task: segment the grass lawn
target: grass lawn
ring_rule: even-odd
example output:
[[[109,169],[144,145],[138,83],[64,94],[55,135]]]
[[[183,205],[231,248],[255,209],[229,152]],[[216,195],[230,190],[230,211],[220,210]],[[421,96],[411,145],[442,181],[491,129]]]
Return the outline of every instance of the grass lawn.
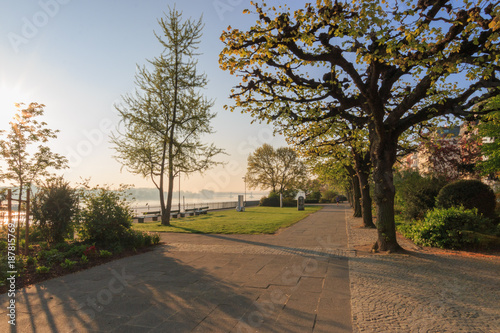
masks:
[[[220,234],[272,234],[281,228],[286,228],[296,223],[312,213],[322,208],[321,206],[306,206],[304,211],[299,211],[295,208],[255,207],[246,208],[246,212],[238,212],[233,209],[208,212],[209,214],[182,218],[171,219],[171,226],[164,226],[159,222],[133,223],[133,229],[142,231],[157,232],[201,233]]]

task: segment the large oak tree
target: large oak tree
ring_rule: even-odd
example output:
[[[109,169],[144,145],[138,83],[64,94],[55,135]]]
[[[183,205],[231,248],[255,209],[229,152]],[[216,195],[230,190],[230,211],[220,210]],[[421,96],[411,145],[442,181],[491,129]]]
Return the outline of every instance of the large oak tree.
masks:
[[[298,10],[266,8],[266,4],[255,4],[255,13],[259,18],[256,25],[245,31],[230,28],[220,36],[225,45],[220,57],[220,67],[242,78],[241,82],[232,92],[231,96],[236,102],[233,108],[241,108],[260,120],[273,121],[278,128],[286,129],[292,124],[336,120],[331,123],[346,121],[364,123],[369,132],[370,154],[373,167],[374,198],[377,208],[378,237],[374,249],[396,251],[400,249],[396,239],[394,216],[394,189],[392,169],[396,159],[398,142],[401,135],[416,126],[431,119],[446,116],[466,117],[490,111],[485,108],[483,102],[499,93],[497,76],[500,55],[498,41],[500,18],[498,2],[482,1],[425,1],[405,1],[389,2],[373,0],[351,2],[319,0],[314,4],[309,3]]]

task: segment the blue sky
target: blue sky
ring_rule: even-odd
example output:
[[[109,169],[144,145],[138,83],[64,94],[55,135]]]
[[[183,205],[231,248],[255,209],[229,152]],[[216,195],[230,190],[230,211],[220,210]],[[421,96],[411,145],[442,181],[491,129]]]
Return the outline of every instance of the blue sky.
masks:
[[[272,136],[272,128],[266,125],[251,124],[251,116],[225,111],[222,107],[229,102],[230,88],[237,84],[237,79],[218,68],[218,56],[223,46],[219,39],[222,30],[230,26],[244,28],[254,24],[257,18],[253,15],[244,15],[241,11],[252,6],[248,0],[187,0],[178,2],[166,0],[51,0],[29,1],[5,0],[0,13],[0,46],[2,58],[0,69],[0,128],[5,129],[15,111],[14,102],[38,102],[46,105],[44,119],[52,129],[60,129],[59,138],[51,144],[53,150],[68,157],[71,168],[64,171],[65,177],[74,183],[83,178],[92,178],[92,184],[131,184],[137,187],[153,187],[151,182],[128,173],[112,158],[113,152],[108,141],[108,135],[115,127],[119,120],[113,105],[120,101],[120,96],[133,91],[135,68],[161,53],[162,49],[152,32],[160,30],[157,21],[172,6],[183,12],[183,17],[197,19],[203,14],[204,29],[198,68],[206,73],[210,82],[204,93],[209,98],[215,99],[214,111],[218,113],[212,124],[217,133],[206,138],[206,142],[213,142],[229,154],[218,159],[228,164],[206,172],[203,176],[193,175],[188,179],[182,178],[182,188],[191,191],[206,189],[217,191],[243,191],[243,177],[246,171],[247,155],[265,142],[277,147],[286,145],[284,139]]]

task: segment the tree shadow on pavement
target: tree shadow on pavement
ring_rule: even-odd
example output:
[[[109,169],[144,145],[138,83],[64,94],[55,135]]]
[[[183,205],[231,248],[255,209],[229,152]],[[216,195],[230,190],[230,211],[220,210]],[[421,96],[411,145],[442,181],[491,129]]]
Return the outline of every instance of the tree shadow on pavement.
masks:
[[[243,295],[239,294],[237,287],[212,276],[203,269],[196,269],[174,258],[166,256],[160,252],[156,251],[122,259],[84,271],[51,280],[17,291],[15,298],[16,302],[16,326],[9,325],[6,318],[0,322],[0,331],[7,332],[11,329],[20,332],[89,332],[93,331],[130,332],[188,332],[200,325],[206,330],[229,331],[236,326],[247,310],[253,305],[256,296],[251,294]],[[0,296],[3,317],[7,318],[6,313],[9,300],[8,293]]]

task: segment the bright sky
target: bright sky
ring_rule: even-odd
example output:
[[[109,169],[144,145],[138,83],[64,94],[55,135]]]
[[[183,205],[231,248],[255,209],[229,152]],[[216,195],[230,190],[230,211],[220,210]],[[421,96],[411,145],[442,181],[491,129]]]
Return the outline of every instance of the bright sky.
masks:
[[[46,105],[44,119],[50,128],[60,130],[58,138],[52,145],[54,151],[67,157],[71,167],[63,172],[66,178],[74,183],[83,178],[91,178],[93,184],[131,184],[137,187],[154,187],[150,181],[128,173],[111,157],[114,153],[109,143],[108,135],[120,121],[113,105],[120,101],[120,96],[132,91],[136,64],[142,64],[161,53],[162,49],[152,31],[159,31],[157,20],[174,5],[183,13],[183,17],[197,19],[203,14],[204,30],[198,69],[206,73],[210,82],[204,94],[216,101],[213,110],[218,113],[212,124],[217,133],[205,139],[224,149],[229,154],[218,159],[227,165],[207,171],[203,176],[197,175],[181,179],[182,189],[188,191],[208,190],[242,192],[244,186],[242,178],[246,171],[248,154],[264,143],[269,143],[277,147],[286,145],[284,139],[273,137],[271,126],[251,124],[251,116],[224,110],[223,106],[231,102],[228,97],[231,89],[238,81],[218,67],[218,56],[223,46],[219,39],[222,30],[229,26],[243,28],[253,25],[257,18],[253,15],[241,14],[245,8],[252,8],[249,0],[186,0],[177,2],[169,0],[61,0],[17,1],[3,1],[0,13],[0,46],[2,57],[0,68],[0,129],[5,129],[15,111],[14,102],[37,102]]]

